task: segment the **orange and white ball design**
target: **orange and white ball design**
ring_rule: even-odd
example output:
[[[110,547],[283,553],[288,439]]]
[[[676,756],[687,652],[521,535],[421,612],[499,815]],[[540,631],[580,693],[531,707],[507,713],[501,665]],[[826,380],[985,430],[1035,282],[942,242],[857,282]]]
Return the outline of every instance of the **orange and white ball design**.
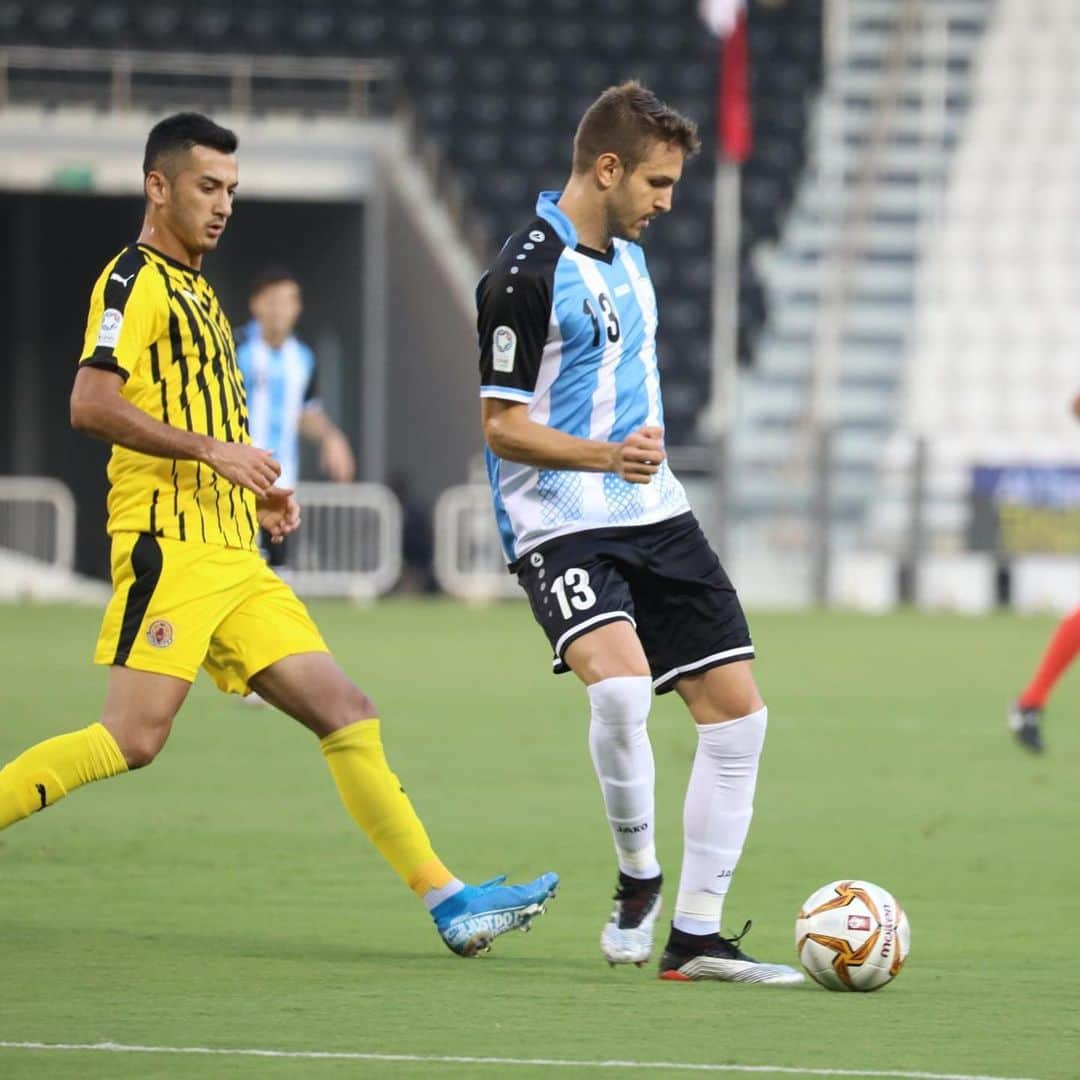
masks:
[[[872,883],[858,880],[843,880],[833,882],[815,891],[802,906],[796,921],[795,938],[800,962],[811,977],[826,989],[842,991],[872,991],[886,985],[899,973],[909,954],[911,933],[908,917],[890,892]]]

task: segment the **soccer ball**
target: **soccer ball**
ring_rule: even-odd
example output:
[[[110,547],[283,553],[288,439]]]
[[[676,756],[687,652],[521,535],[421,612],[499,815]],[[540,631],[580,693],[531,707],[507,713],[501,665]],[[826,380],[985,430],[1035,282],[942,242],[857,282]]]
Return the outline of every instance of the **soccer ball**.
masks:
[[[818,889],[803,904],[796,921],[795,937],[799,960],[809,975],[822,986],[830,990],[863,992],[877,990],[891,981],[906,962],[910,947],[910,925],[905,912],[888,891],[869,882],[856,880],[839,880]]]

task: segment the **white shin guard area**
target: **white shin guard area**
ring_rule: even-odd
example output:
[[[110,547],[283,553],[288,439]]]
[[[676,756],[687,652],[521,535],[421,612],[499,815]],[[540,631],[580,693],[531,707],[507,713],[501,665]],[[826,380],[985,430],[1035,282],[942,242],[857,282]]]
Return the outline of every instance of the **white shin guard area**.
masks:
[[[654,801],[655,763],[647,729],[647,722],[652,700],[652,685],[650,676],[625,676],[609,678],[588,687],[591,710],[589,741],[592,758],[600,784],[621,871],[628,876],[643,879],[657,876],[661,870],[656,858]]]
[[[719,932],[724,900],[749,831],[759,762],[767,725],[766,707],[744,717],[722,723],[699,726],[697,748],[684,806],[684,851],[681,877],[673,922],[675,927],[693,935]]]

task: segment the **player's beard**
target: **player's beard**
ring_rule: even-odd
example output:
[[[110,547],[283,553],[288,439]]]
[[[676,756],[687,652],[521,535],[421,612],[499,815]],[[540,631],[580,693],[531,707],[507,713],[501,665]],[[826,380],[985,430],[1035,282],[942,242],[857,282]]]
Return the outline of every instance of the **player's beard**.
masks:
[[[216,248],[222,234],[215,236],[207,235],[206,227],[211,223],[202,219],[203,211],[193,208],[175,207],[171,215],[171,226],[187,250],[194,254],[203,254]]]
[[[606,210],[606,222],[608,235],[632,242],[641,242],[643,229],[634,230],[639,221],[648,220],[651,216],[647,211],[643,213],[636,213],[628,192],[625,202],[620,201],[617,196],[608,203]]]
[[[633,225],[626,225],[626,215],[620,211],[619,206],[609,203],[606,212],[606,229],[608,236],[631,241],[637,239],[630,231]]]

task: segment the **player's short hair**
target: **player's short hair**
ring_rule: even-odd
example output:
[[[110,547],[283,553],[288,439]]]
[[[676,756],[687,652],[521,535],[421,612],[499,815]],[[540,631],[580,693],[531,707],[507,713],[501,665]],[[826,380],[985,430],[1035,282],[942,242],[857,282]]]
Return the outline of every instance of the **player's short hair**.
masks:
[[[153,170],[160,170],[165,159],[178,153],[187,152],[195,146],[206,146],[225,154],[235,153],[238,146],[238,138],[234,132],[217,124],[205,115],[193,112],[182,112],[167,117],[157,123],[149,133],[145,149],[143,168],[144,178]]]
[[[278,284],[287,283],[293,283],[299,287],[300,283],[296,275],[284,267],[276,266],[266,268],[259,273],[252,282],[249,294],[249,300],[253,300],[266,289]]]
[[[701,147],[696,123],[663,102],[651,91],[633,79],[607,89],[591,104],[582,117],[574,138],[573,169],[575,173],[585,173],[602,153],[616,153],[627,172],[632,172],[647,156],[654,141],[680,145],[687,157],[693,156]]]

